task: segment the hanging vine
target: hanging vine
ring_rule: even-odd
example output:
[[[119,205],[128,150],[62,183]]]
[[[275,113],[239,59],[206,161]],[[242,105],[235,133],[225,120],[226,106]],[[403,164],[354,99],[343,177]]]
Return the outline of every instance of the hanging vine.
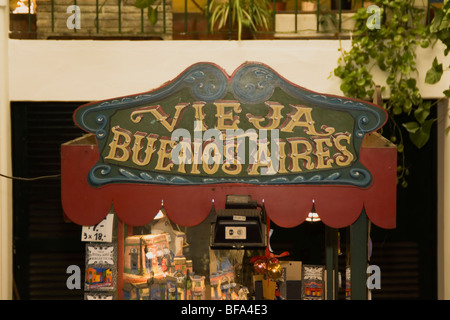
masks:
[[[446,1],[441,9],[437,8],[434,8],[434,13],[435,15],[429,26],[430,35],[434,42],[440,40],[443,44],[445,46],[444,51],[444,55],[447,56],[450,51],[450,1]],[[441,78],[444,71],[450,69],[450,65],[444,70],[443,64],[438,62],[437,58],[435,58],[430,69],[427,72],[425,81],[430,84],[434,84],[440,81]],[[449,88],[443,91],[444,95],[448,98],[450,98],[450,84]],[[450,127],[448,127],[446,131],[449,131]]]
[[[367,22],[372,20],[373,12],[369,12],[364,8],[359,9],[355,15],[356,22],[354,36],[350,50],[342,53],[333,74],[342,79],[340,89],[347,96],[365,100],[372,100],[375,84],[371,73],[378,68],[386,74],[386,87],[382,87],[382,92],[389,90],[390,99],[383,102],[383,108],[388,112],[391,131],[389,139],[396,144],[399,156],[397,182],[406,188],[407,184],[406,176],[410,173],[406,163],[404,146],[405,146],[404,128],[410,140],[417,148],[422,148],[429,140],[432,126],[436,119],[431,116],[432,102],[423,100],[417,84],[418,71],[416,61],[416,49],[420,46],[425,48],[429,46],[431,38],[429,27],[424,25],[425,17],[425,10],[414,6],[415,0],[377,0],[373,3],[380,9],[379,27],[375,27]]]

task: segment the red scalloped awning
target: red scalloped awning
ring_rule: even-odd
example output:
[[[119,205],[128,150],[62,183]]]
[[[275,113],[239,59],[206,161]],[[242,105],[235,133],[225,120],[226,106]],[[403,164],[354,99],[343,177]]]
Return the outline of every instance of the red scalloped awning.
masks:
[[[226,194],[240,194],[251,195],[252,199],[264,204],[269,218],[276,224],[282,227],[294,227],[304,222],[311,209],[314,200],[315,208],[323,223],[334,228],[340,228],[352,225],[364,209],[371,222],[381,228],[391,229],[396,227],[396,183],[397,149],[378,134],[374,133],[365,136],[360,155],[361,163],[372,173],[373,179],[372,184],[364,189],[352,186],[343,186],[277,185],[277,186],[230,184],[191,186],[180,186],[137,184],[115,184],[96,188],[89,185],[87,181],[88,172],[98,160],[99,154],[95,139],[92,135],[65,144],[61,146],[62,194],[62,202],[64,213],[69,220],[80,225],[93,225],[101,221],[109,213],[112,206],[119,219],[128,225],[137,226],[149,223],[160,209],[162,200],[168,216],[175,223],[182,226],[192,226],[201,223],[209,214],[213,201],[216,209],[224,208]]]

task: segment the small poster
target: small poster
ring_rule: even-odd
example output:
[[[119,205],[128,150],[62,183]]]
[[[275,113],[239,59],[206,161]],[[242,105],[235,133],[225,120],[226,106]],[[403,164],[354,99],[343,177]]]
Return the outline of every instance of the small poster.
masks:
[[[117,248],[115,244],[108,244],[90,243],[86,245],[86,259],[85,282],[85,291],[110,291],[115,289],[116,285],[117,271],[115,262],[117,258]]]
[[[351,271],[350,266],[346,266],[345,283],[345,299],[347,300],[351,300]]]
[[[82,229],[81,241],[88,242],[112,242],[113,225],[114,219],[114,214],[111,213],[106,216],[106,218],[97,224],[92,226],[83,226]]]
[[[324,266],[318,265],[303,265],[302,272],[302,300],[324,300]]]
[[[85,297],[84,295],[85,300],[114,300],[114,295],[110,293],[96,292],[94,293],[85,293]]]

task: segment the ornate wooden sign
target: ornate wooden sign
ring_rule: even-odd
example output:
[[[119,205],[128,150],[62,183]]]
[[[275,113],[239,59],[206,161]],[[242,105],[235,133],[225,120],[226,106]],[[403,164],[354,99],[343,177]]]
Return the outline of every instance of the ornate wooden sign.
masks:
[[[379,129],[386,122],[387,116],[384,110],[367,102],[312,92],[289,82],[267,66],[259,63],[244,63],[230,77],[219,67],[210,63],[199,63],[190,67],[173,80],[150,92],[87,104],[80,107],[74,114],[74,120],[80,127],[96,136],[99,152],[99,159],[88,175],[90,185],[99,186],[115,183],[131,183],[177,185],[202,185],[228,183],[238,183],[258,185],[302,184],[325,185],[350,185],[367,188],[372,182],[372,175],[361,163],[359,159],[361,144],[365,134]]]

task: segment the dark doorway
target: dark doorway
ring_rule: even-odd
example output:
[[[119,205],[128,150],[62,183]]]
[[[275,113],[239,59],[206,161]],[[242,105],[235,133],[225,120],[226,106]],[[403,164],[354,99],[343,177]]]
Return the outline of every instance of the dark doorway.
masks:
[[[81,240],[81,227],[65,221],[60,199],[60,179],[53,177],[31,181],[13,180],[14,258],[14,278],[17,289],[15,299],[35,300],[46,299],[84,299],[83,290],[68,290],[66,283],[68,277],[67,268],[71,265],[77,265],[84,271],[84,246]],[[72,120],[72,112],[83,103],[41,102],[12,102],[11,107],[12,120],[13,172],[14,177],[30,178],[60,175],[60,145],[82,134],[82,130],[75,126]]]

